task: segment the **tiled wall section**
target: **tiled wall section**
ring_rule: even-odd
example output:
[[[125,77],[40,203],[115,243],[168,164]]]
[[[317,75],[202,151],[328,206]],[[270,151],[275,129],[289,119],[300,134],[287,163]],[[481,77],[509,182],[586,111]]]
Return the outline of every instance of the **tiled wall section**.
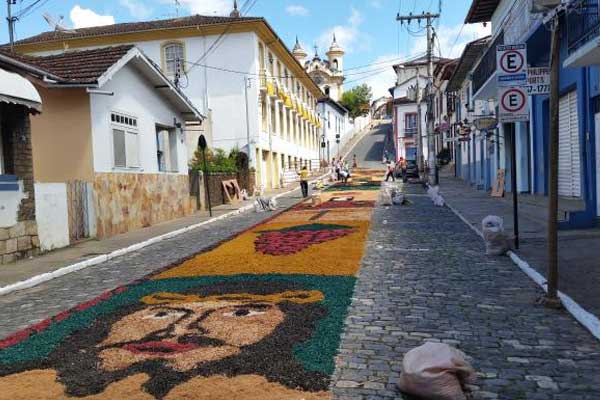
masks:
[[[105,238],[162,222],[186,216],[193,213],[195,200],[189,195],[189,188],[188,175],[149,174],[109,173],[95,174],[94,188],[96,203],[97,229],[97,235],[99,239]]]

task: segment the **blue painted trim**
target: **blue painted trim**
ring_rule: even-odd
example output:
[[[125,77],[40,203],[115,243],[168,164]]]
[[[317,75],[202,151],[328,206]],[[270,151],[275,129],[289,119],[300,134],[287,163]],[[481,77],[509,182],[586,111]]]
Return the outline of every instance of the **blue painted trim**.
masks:
[[[10,175],[4,174],[6,175],[0,175],[0,182],[16,182],[17,180],[17,176],[15,175]]]
[[[17,184],[0,184],[0,192],[13,191],[19,191],[19,185]]]

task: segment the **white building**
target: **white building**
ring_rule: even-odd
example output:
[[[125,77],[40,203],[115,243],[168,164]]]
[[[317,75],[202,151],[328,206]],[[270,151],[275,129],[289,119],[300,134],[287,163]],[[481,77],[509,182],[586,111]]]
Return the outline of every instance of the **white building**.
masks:
[[[205,134],[210,145],[227,151],[236,147],[249,153],[251,166],[257,170],[257,183],[269,187],[278,187],[284,167],[292,165],[318,167],[320,123],[316,113],[317,100],[324,95],[264,18],[241,17],[235,9],[230,17],[220,17],[195,15],[190,17],[78,29],[73,32],[51,31],[17,42],[15,47],[18,52],[30,54],[47,54],[119,44],[134,44],[156,63],[171,80],[176,82],[192,102],[208,119],[200,126],[191,127],[186,134],[190,157],[201,133]]]
[[[394,99],[393,126],[397,158],[415,159],[418,153],[417,148],[418,142],[417,137],[419,129],[419,105],[416,99],[420,99],[421,107],[420,117],[422,152],[423,160],[427,161],[429,157],[428,150],[428,137],[426,124],[427,104],[424,98],[424,92],[429,82],[427,78],[427,66],[428,62],[426,56],[411,61],[399,64],[393,66],[397,76],[396,86],[389,90]],[[448,60],[433,57],[433,63],[434,67],[440,63]]]
[[[308,55],[301,45],[297,37],[293,52],[294,55],[300,64],[304,66],[308,73],[326,95],[335,101],[339,101],[343,95],[344,71],[344,56],[345,52],[339,45],[334,34],[331,46],[326,54],[327,60],[322,60],[319,55],[316,47],[315,54],[311,60],[307,60]]]
[[[323,143],[322,152],[322,159],[330,161],[334,158],[339,158],[341,149],[351,136],[350,133],[354,128],[350,123],[348,110],[331,98],[326,97],[319,100],[319,113],[323,122],[322,139],[321,143]]]
[[[186,121],[200,121],[202,116],[180,90],[140,51],[131,44],[38,57],[14,56],[17,62],[26,67],[27,76],[37,89],[44,105],[43,113],[31,117],[31,141],[35,184],[36,214],[41,250],[50,250],[87,237],[103,238],[189,215],[195,211],[195,203],[190,195],[186,146],[183,128]]]

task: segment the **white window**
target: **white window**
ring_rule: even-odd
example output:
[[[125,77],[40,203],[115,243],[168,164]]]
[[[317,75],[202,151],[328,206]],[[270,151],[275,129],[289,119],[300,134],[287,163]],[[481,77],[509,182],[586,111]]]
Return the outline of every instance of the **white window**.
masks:
[[[169,43],[163,47],[163,52],[165,73],[168,75],[174,75],[179,70],[181,71],[184,67],[185,58],[184,49],[184,45],[181,43]]]
[[[156,131],[157,152],[158,168],[160,172],[178,172],[177,141],[177,134],[175,129],[171,128],[166,128],[157,126]]]
[[[112,112],[111,116],[113,155],[113,165],[117,168],[140,168],[139,153],[139,135],[137,118],[120,113]]]

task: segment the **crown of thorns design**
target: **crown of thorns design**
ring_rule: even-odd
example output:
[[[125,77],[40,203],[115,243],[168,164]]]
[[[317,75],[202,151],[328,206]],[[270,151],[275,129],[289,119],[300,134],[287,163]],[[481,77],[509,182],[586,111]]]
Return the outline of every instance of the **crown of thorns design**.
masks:
[[[219,302],[254,303],[258,302],[275,304],[287,302],[302,304],[305,303],[314,303],[322,301],[324,297],[323,293],[319,291],[313,290],[311,291],[286,291],[278,293],[265,295],[255,294],[243,294],[237,293],[208,296],[190,295],[166,292],[161,292],[146,296],[141,299],[141,302],[149,305],[172,304],[198,303]]]

